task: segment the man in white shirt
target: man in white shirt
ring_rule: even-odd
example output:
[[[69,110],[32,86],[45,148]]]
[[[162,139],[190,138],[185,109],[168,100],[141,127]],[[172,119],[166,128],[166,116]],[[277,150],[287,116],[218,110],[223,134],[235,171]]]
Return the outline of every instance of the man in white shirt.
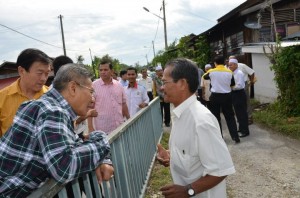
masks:
[[[238,62],[237,59],[229,59],[229,69],[233,72],[235,81],[235,85],[232,89],[232,101],[235,112],[239,125],[239,137],[245,137],[249,135],[248,119],[247,106],[247,102],[245,90],[245,84],[243,72],[239,70],[238,66]]]
[[[253,123],[252,116],[252,110],[250,104],[250,85],[253,85],[255,82],[255,71],[251,68],[245,64],[243,63],[238,63],[238,69],[242,71],[245,83],[245,89],[247,104],[247,111],[249,120],[248,123],[251,124]],[[230,56],[229,59],[236,59],[236,57],[234,56]]]
[[[173,117],[173,124],[169,142],[169,151],[167,151],[158,144],[158,149],[157,158],[162,164],[166,166],[170,165],[171,172],[173,180],[173,184],[167,185],[160,189],[165,197],[178,197],[183,198],[192,197],[201,198],[199,197],[216,198],[226,198],[226,185],[225,180],[226,176],[235,173],[235,169],[228,149],[221,135],[220,128],[217,120],[211,112],[197,101],[195,93],[198,86],[198,75],[196,63],[186,59],[176,59],[167,63],[162,80],[163,84],[162,89],[164,93],[164,100],[174,104]]]
[[[143,86],[139,85],[138,84],[136,80],[137,76],[137,72],[136,68],[132,67],[129,67],[127,70],[127,76],[129,83],[130,84],[126,87],[124,87],[127,98],[127,104],[129,111],[130,117],[134,116],[139,110],[147,106],[148,106],[149,100],[146,89]]]
[[[142,77],[138,82],[138,84],[144,86],[147,91],[147,95],[148,95],[150,102],[153,98],[152,90],[153,84],[153,82],[151,77],[148,77],[147,73],[147,69],[142,69]]]

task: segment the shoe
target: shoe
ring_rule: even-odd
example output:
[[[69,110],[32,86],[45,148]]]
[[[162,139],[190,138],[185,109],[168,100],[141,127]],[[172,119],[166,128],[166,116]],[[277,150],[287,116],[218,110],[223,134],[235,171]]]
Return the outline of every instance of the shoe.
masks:
[[[240,141],[239,137],[236,138],[232,140],[234,140],[236,144],[240,143]]]
[[[248,120],[248,125],[249,125],[253,124],[253,120],[254,119],[250,118]]]
[[[250,135],[248,134],[250,133],[244,133],[240,132],[242,133],[238,133],[240,138],[242,138]]]

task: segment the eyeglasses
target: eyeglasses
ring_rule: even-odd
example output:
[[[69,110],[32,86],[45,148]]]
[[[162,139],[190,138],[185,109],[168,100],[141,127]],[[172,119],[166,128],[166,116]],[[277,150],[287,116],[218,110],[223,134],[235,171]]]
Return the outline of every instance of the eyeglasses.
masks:
[[[75,81],[74,81],[78,86],[88,89],[93,96],[95,95],[95,90],[92,88],[90,88],[79,83]]]
[[[175,82],[171,80],[172,81],[162,81],[162,85],[164,86],[165,84]]]

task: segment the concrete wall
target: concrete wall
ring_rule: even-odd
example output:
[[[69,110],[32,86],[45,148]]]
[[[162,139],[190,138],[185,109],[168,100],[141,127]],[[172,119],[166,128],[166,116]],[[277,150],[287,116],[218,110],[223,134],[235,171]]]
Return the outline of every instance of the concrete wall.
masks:
[[[245,53],[250,53],[251,55],[252,62],[252,66],[255,71],[255,76],[257,77],[257,81],[254,86],[254,98],[261,102],[262,103],[271,102],[275,101],[278,95],[278,93],[274,79],[274,73],[270,68],[271,64],[269,60],[264,53],[263,46],[264,45],[255,45],[253,46],[246,46],[242,47],[242,51]],[[268,49],[268,46],[264,48]]]
[[[257,53],[252,53],[252,64],[254,71],[255,69],[255,74],[257,78],[257,81],[254,86],[254,94],[255,99],[256,99],[263,103],[268,102],[272,102],[277,98],[278,94],[277,88],[274,79],[274,72],[270,70],[271,63],[270,63],[268,58],[263,54]]]
[[[270,47],[270,43],[258,43],[242,47],[242,52],[251,54],[252,64],[254,71],[255,69],[255,74],[257,77],[257,81],[254,86],[254,98],[258,100],[263,103],[267,102],[271,102],[275,101],[278,95],[278,90],[276,86],[276,84],[274,80],[274,73],[270,68],[271,64],[267,56],[265,55],[264,50],[264,48],[267,53],[271,53]],[[280,46],[284,47],[292,45],[299,45],[300,43],[300,42],[296,41],[297,42],[282,42]]]

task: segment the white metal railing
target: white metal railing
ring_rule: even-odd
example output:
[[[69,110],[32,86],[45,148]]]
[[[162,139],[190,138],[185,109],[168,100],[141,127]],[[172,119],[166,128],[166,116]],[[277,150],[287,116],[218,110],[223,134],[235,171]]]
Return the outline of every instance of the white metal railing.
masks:
[[[83,194],[88,198],[91,197],[97,197],[101,198],[103,194],[107,198],[134,198],[143,197],[145,192],[155,158],[156,150],[156,145],[159,141],[163,132],[162,127],[162,120],[160,108],[160,101],[157,96],[149,105],[149,106],[139,111],[136,115],[125,122],[108,136],[111,147],[111,151],[112,159],[115,171],[114,176],[110,181],[104,182],[101,187],[98,185],[96,176],[94,171],[75,180],[66,186],[58,184],[55,180],[50,179],[41,187],[32,193],[28,198],[47,197],[57,196],[60,198],[67,198],[70,190],[71,190],[75,198],[81,198]]]

